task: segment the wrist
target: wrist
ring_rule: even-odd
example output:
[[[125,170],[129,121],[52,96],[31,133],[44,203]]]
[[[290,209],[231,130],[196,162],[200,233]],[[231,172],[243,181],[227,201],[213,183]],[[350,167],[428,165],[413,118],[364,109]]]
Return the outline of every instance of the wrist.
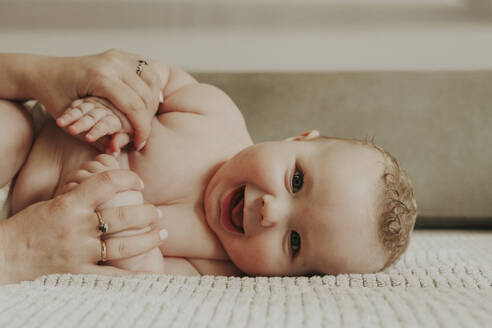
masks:
[[[41,68],[40,66],[46,61],[48,57],[39,55],[27,54],[21,54],[17,59],[17,65],[19,66],[18,73],[18,87],[22,92],[21,96],[22,100],[39,100],[39,96],[41,93],[41,89],[43,82],[41,79],[42,74],[40,72]]]
[[[70,99],[66,99],[65,95],[66,91],[62,75],[64,73],[65,65],[71,58],[65,57],[61,57],[34,55],[30,55],[29,60],[26,60],[29,66],[24,72],[22,80],[22,84],[25,89],[29,99],[34,99],[40,102],[45,106],[48,113],[55,119],[59,117],[70,103]]]

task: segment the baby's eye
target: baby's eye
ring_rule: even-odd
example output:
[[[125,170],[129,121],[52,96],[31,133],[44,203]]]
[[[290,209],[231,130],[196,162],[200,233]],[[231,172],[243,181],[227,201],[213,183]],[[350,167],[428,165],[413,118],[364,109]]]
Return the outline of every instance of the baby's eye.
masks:
[[[301,245],[301,240],[300,236],[296,231],[292,231],[290,235],[290,246],[292,250],[292,256],[294,257],[299,252]]]
[[[303,173],[298,169],[296,169],[292,179],[292,189],[294,193],[295,193],[301,189],[303,185]]]

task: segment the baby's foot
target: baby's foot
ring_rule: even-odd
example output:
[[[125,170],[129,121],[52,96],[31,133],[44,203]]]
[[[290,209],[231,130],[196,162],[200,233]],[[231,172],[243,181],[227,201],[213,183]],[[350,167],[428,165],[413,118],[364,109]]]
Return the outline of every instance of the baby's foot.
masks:
[[[62,189],[62,193],[68,192],[84,181],[94,174],[109,170],[118,169],[120,168],[119,164],[115,157],[105,154],[99,154],[94,160],[83,163],[78,170],[69,175],[63,188]],[[115,194],[110,200],[100,205],[98,209],[131,205],[140,205],[144,203],[143,194],[139,191],[129,190]]]
[[[164,272],[164,260],[162,253],[158,247],[141,254],[130,258],[109,261],[105,263],[122,269],[135,271]],[[79,169],[69,176],[64,186],[62,193],[70,191],[83,181],[94,174],[108,170],[119,169],[119,164],[114,157],[106,154],[100,154],[93,161],[85,162]],[[116,194],[108,201],[99,206],[97,210],[113,207],[136,205],[140,205],[144,203],[143,194],[139,191],[128,190]],[[105,238],[120,237],[129,236],[144,233],[150,231],[152,227],[148,227],[141,229],[128,230],[106,235]]]
[[[85,134],[83,138],[86,142],[93,143],[105,136],[111,136],[111,140],[106,151],[110,153],[117,153],[130,142],[130,136],[133,132],[130,124],[125,116],[107,101],[101,98],[95,97],[88,97],[75,100],[56,121],[58,126],[62,128],[68,133],[74,136]]]

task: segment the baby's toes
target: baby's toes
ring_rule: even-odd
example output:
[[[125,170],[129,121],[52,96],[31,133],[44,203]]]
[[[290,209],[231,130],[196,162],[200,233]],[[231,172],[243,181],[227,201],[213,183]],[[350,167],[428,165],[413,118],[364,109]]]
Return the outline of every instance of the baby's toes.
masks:
[[[107,154],[98,154],[100,155],[96,156],[96,161],[100,162],[101,164],[105,166],[109,169],[119,169],[120,167],[118,162],[115,157],[112,156]]]
[[[95,107],[95,104],[91,103],[87,103],[84,99],[77,99],[71,103],[71,104],[64,112],[56,121],[57,125],[64,128],[72,124],[80,119],[89,111]]]
[[[93,142],[106,135],[110,135],[115,133],[121,130],[121,123],[119,119],[112,114],[110,114],[105,116],[96,123],[89,132],[86,136],[87,141]]]
[[[66,109],[64,113],[58,118],[57,118],[56,122],[59,127],[64,128],[71,124],[80,119],[83,115],[82,111],[78,108],[73,108],[71,107]]]
[[[91,103],[85,103],[80,106],[83,107],[84,105],[93,106],[90,110],[83,114],[81,118],[72,124],[68,129],[70,133],[75,134],[79,134],[83,132],[87,131],[94,127],[106,114],[107,116],[107,110],[102,108],[94,108],[95,105]],[[84,110],[81,111],[84,112]]]
[[[99,161],[96,160],[92,161],[86,162],[82,164],[80,169],[83,170],[87,171],[91,174],[93,174],[109,170],[110,168],[105,165]]]

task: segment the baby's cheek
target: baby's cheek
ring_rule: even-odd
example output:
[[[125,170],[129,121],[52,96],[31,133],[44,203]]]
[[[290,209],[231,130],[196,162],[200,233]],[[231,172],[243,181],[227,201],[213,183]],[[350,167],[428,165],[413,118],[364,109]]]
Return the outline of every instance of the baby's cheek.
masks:
[[[275,258],[272,254],[271,250],[265,245],[260,245],[256,243],[246,243],[240,247],[236,247],[234,250],[234,255],[231,257],[236,266],[237,266],[242,270],[248,273],[252,274],[265,275],[271,274],[276,271],[275,267],[279,265],[276,263]]]

